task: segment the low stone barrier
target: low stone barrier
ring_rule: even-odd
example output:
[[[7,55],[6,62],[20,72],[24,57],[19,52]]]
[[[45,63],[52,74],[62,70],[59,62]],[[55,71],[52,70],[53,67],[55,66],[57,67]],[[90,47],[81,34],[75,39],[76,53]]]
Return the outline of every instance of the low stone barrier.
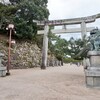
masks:
[[[58,60],[48,60],[47,64],[48,68],[50,66],[54,67],[55,66],[63,66],[62,62]]]
[[[2,61],[2,57],[4,57],[4,54],[0,53],[0,77],[2,77],[6,76],[6,67],[4,67],[2,63],[1,63]]]

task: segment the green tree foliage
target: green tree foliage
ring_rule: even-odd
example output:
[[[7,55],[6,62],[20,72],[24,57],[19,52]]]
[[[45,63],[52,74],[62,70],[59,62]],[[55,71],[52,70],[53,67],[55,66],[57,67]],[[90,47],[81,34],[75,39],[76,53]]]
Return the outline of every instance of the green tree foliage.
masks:
[[[52,53],[55,55],[58,60],[61,60],[65,57],[67,49],[68,49],[68,44],[67,40],[59,38],[61,37],[59,36],[57,36],[51,33],[49,33],[49,49],[51,52]]]
[[[47,10],[47,5],[48,1],[46,0],[9,0],[10,2],[10,4],[5,5],[1,3],[0,4],[0,24],[4,26],[2,27],[8,26],[5,24],[12,23],[15,25],[17,33],[16,35],[20,38],[31,39],[33,38],[33,35],[34,37],[37,31],[37,28],[36,23],[33,22],[33,20],[41,20],[48,19],[49,13],[48,8]]]
[[[77,62],[77,60],[82,60],[83,58],[83,56],[82,56],[77,59],[75,59],[75,57],[83,48],[86,44],[88,40],[84,38],[83,40],[81,39],[79,39],[75,40],[74,38],[70,38],[70,40],[68,41],[59,37],[60,36],[56,36],[53,34],[49,33],[49,49],[54,55],[55,53],[56,59],[57,57],[60,61],[62,59],[66,62]]]
[[[74,38],[70,38],[69,43],[69,51],[71,58],[74,58],[75,56],[76,55],[81,51],[84,45],[84,41],[83,41],[80,39],[75,40]]]
[[[89,40],[90,42],[90,37],[84,37],[83,40],[81,40],[77,41],[79,46],[80,46],[79,51],[74,57],[74,59],[81,59],[82,61],[82,59],[87,57],[87,53],[90,47],[89,43],[90,44]]]

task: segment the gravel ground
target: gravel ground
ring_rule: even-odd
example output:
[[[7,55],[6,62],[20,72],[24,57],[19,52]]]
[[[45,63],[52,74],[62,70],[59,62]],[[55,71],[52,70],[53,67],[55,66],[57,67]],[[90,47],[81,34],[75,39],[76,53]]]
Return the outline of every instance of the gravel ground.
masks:
[[[100,89],[92,88],[87,88],[85,84],[85,80],[83,67],[82,66],[78,67],[74,65],[65,65],[61,67],[49,67],[45,70],[42,70],[38,68],[31,69],[27,69],[11,70],[11,75],[6,77],[0,77],[0,100],[100,100]]]

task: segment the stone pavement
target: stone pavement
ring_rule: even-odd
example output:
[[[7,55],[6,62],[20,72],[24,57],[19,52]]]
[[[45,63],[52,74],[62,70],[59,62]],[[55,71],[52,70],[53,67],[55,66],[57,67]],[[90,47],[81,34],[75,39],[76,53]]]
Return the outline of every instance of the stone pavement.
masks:
[[[65,65],[61,67],[49,67],[45,70],[41,70],[40,68],[28,69],[11,70],[11,75],[6,77],[0,77],[0,100],[100,100],[100,90],[98,89],[94,89],[86,88],[85,84],[85,80],[83,68],[82,66],[80,67],[78,67],[74,65],[70,66],[71,65]]]

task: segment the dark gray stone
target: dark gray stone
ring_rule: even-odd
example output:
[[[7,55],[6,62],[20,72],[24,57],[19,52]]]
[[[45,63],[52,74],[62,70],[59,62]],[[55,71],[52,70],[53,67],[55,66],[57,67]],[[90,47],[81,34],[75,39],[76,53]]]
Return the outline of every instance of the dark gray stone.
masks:
[[[91,70],[93,71],[89,70],[85,70],[85,76],[92,76],[90,77],[94,76],[92,77],[96,76],[100,76],[100,71]]]
[[[88,56],[90,60],[90,66],[87,67],[87,69],[85,69],[86,83],[87,86],[96,87],[100,87],[100,51],[89,51],[88,54]]]
[[[0,77],[2,77],[6,76],[6,67],[0,67]]]
[[[95,77],[90,76],[86,77],[86,85],[92,87],[100,87],[100,75],[99,77]]]
[[[0,53],[0,77],[2,77],[6,76],[6,67],[3,66],[1,62],[2,60],[2,56],[3,58],[4,54]]]
[[[93,84],[93,77],[86,77],[86,85],[89,86],[93,86],[94,82]]]

